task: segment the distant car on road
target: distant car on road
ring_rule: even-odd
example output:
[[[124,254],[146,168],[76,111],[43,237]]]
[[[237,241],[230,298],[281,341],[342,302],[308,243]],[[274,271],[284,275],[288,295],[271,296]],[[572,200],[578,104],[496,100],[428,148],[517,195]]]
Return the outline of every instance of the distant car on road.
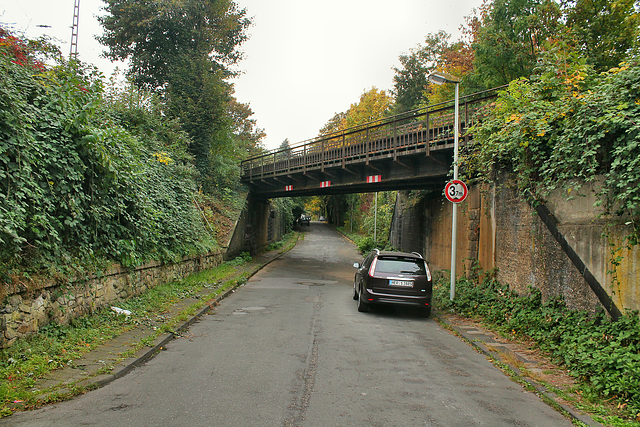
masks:
[[[367,312],[372,304],[396,304],[414,306],[420,308],[425,317],[431,316],[432,278],[428,265],[421,255],[416,252],[410,253],[391,251],[382,251],[375,249],[368,254],[361,263],[353,263],[357,270],[354,279],[353,299],[357,301],[357,309],[361,312]]]
[[[309,215],[303,214],[302,214],[299,219],[299,224],[301,225],[305,225],[310,226],[311,217]]]
[[[319,219],[319,221],[325,221],[326,220],[324,216],[320,216]]]

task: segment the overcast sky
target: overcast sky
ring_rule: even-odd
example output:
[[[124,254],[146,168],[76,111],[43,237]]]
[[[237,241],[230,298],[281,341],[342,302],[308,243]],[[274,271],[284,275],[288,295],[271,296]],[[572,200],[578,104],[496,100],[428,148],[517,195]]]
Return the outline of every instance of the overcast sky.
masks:
[[[285,138],[294,144],[316,136],[318,131],[335,113],[346,111],[352,103],[356,103],[363,92],[373,87],[387,91],[393,87],[393,66],[399,66],[398,57],[423,42],[426,34],[444,30],[451,34],[454,40],[459,39],[459,28],[473,9],[481,6],[482,0],[452,0],[440,2],[421,0],[235,0],[239,7],[245,9],[254,22],[249,31],[250,38],[242,47],[246,58],[238,65],[244,75],[235,79],[236,97],[240,102],[249,103],[259,126],[266,131],[265,147],[276,149]],[[0,0],[0,22],[33,37],[45,34],[56,38],[64,54],[69,53],[73,18],[74,0]],[[97,65],[108,77],[117,64],[99,57],[104,48],[94,38],[102,32],[95,17],[102,12],[102,0],[81,0],[80,8],[78,52],[80,60]]]

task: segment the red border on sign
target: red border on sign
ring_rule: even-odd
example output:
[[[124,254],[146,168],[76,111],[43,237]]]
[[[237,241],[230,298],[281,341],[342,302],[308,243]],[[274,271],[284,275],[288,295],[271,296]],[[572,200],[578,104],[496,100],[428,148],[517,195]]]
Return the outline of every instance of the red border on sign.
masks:
[[[459,203],[465,200],[468,194],[468,189],[465,183],[459,180],[453,180],[449,182],[448,182],[445,187],[445,196],[450,202],[455,203]],[[463,189],[463,194],[462,198],[458,199],[453,199],[450,195],[448,189],[449,191],[450,186],[455,184],[460,185],[462,185]]]

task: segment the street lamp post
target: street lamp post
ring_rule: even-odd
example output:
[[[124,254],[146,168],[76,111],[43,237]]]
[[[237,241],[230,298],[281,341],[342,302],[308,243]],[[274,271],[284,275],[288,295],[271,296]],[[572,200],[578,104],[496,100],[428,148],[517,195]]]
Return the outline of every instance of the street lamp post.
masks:
[[[444,72],[435,71],[429,74],[427,79],[434,84],[455,83],[455,97],[454,138],[453,178],[454,180],[458,180],[459,121],[459,88],[460,78],[454,76]],[[457,204],[452,202],[452,232],[451,255],[451,268],[450,291],[450,300],[453,301],[455,294],[456,268],[457,240]]]
[[[376,192],[375,195],[375,199],[374,218],[374,246],[377,247],[377,222],[378,196],[378,192]]]

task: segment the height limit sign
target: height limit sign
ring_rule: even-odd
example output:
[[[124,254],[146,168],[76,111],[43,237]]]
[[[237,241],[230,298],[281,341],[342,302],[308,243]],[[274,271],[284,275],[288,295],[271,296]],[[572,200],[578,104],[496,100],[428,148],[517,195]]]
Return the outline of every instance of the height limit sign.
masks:
[[[445,195],[448,200],[453,203],[459,203],[465,200],[468,193],[468,189],[464,182],[457,180],[452,180],[446,184],[445,189]]]

